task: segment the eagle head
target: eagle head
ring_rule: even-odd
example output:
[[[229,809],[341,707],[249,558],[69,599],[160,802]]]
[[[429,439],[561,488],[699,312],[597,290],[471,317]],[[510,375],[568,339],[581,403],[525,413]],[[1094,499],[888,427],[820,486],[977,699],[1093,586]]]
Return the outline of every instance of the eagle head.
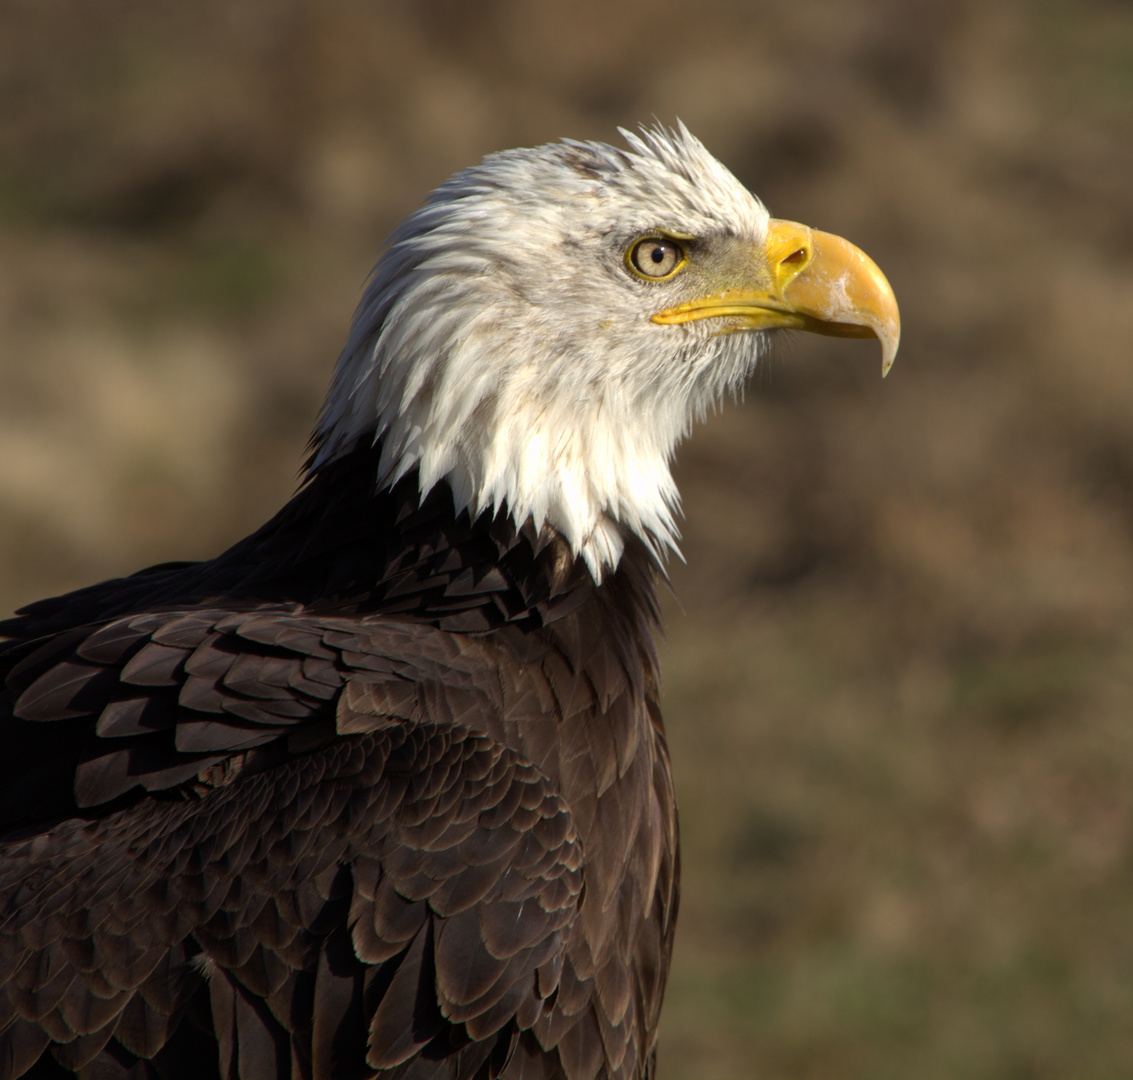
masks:
[[[506,508],[516,522],[556,528],[598,581],[619,562],[627,533],[636,533],[657,556],[676,548],[679,499],[670,468],[675,447],[705,411],[744,384],[766,349],[769,330],[787,327],[848,336],[877,336],[883,347],[883,375],[891,364],[899,341],[899,316],[892,290],[872,259],[843,239],[769,216],[767,209],[682,126],[623,133],[629,148],[573,141],[497,153],[453,176],[395,230],[374,270],[340,358],[315,435],[314,470],[364,444],[381,443],[379,488],[417,468],[421,495],[443,480],[451,486],[456,507],[473,515]]]

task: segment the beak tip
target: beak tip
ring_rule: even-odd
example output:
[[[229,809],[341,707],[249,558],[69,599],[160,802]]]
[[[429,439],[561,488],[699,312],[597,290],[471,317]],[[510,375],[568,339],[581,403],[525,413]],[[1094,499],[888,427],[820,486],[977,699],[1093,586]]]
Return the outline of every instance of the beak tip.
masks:
[[[883,343],[882,372],[882,378],[886,378],[891,370],[896,356],[897,351],[896,344]]]
[[[898,321],[895,326],[891,324],[887,327],[875,331],[882,345],[882,378],[886,377],[891,370],[897,354],[900,340],[900,326]]]

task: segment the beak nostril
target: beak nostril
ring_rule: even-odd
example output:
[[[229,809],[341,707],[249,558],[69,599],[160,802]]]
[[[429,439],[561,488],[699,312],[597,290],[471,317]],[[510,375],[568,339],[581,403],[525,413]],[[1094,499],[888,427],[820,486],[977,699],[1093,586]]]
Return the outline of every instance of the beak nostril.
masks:
[[[782,266],[797,266],[803,264],[808,258],[809,253],[805,247],[800,247],[780,261]]]

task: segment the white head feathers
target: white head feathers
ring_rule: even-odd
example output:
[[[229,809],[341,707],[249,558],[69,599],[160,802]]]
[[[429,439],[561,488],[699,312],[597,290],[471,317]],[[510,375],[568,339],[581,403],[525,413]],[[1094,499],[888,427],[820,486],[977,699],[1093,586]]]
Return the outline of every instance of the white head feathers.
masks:
[[[626,268],[625,251],[642,235],[732,236],[759,243],[769,222],[765,208],[683,127],[623,133],[630,150],[573,141],[495,154],[452,177],[395,231],[372,276],[338,365],[316,433],[315,470],[364,441],[382,443],[379,485],[390,484],[417,466],[422,496],[442,479],[450,483],[457,507],[475,514],[505,505],[516,521],[553,525],[586,562],[596,580],[619,562],[626,529],[638,534],[657,553],[676,548],[678,495],[670,471],[671,454],[693,421],[749,375],[762,349],[763,334],[714,334],[701,322],[678,327],[656,325],[649,318],[664,305],[663,284],[641,280]]]

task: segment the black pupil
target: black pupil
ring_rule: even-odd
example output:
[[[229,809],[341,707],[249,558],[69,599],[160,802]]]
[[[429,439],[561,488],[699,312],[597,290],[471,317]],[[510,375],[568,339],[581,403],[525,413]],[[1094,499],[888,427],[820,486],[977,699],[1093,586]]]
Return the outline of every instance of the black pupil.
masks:
[[[651,258],[654,263],[657,264],[661,263],[664,259],[665,255],[665,249],[659,245],[653,248],[651,252]]]

